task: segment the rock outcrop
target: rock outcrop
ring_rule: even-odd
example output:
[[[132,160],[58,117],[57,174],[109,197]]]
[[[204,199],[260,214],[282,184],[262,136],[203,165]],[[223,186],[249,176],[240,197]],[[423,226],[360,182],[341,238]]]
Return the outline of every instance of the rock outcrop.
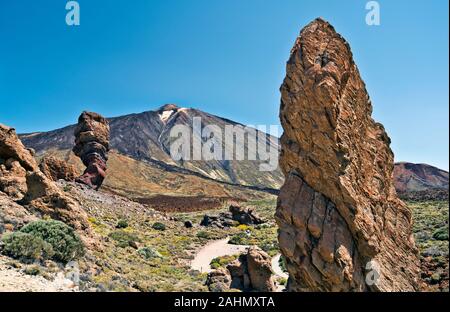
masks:
[[[220,268],[211,272],[208,276],[206,284],[211,291],[225,291],[231,289],[238,289],[244,291],[249,291],[272,292],[276,290],[270,256],[265,252],[256,246],[251,246],[245,254],[240,255],[237,259],[227,265],[226,269]]]
[[[97,190],[100,188],[106,175],[106,164],[108,159],[109,143],[110,130],[108,120],[99,114],[91,112],[83,112],[80,116],[74,132],[75,138],[75,146],[73,147],[73,151],[82,161],[86,168],[82,176],[76,178],[76,182],[82,183],[91,187]]]
[[[26,149],[18,137],[14,129],[0,124],[0,192],[7,194],[9,198],[15,201],[32,213],[36,213],[42,217],[47,216],[64,222],[79,230],[88,230],[87,216],[76,201],[59,189],[56,184],[40,171],[39,167],[30,150]]]
[[[261,218],[255,213],[253,208],[248,208],[242,207],[236,203],[232,203],[229,207],[229,212],[224,212],[214,216],[205,214],[200,224],[202,226],[211,226],[220,228],[224,228],[233,226],[237,224],[252,225],[256,225],[265,223],[266,221]]]
[[[383,127],[371,118],[372,105],[348,44],[329,23],[318,18],[303,29],[292,50],[287,66],[287,75],[281,88],[282,95],[280,117],[284,132],[281,141],[282,147],[280,165],[286,179],[279,196],[276,217],[279,228],[279,242],[290,276],[287,288],[291,291],[414,291],[418,289],[418,257],[411,229],[411,213],[404,203],[397,198],[393,182],[393,154],[390,148],[390,140]]]
[[[30,150],[26,149],[24,145],[18,139],[14,129],[0,124],[0,190],[8,195],[13,199],[16,200],[23,198],[27,190],[26,179],[27,171],[32,171],[37,170],[38,166]]]
[[[266,222],[255,213],[253,208],[245,208],[240,206],[239,204],[234,203],[230,205],[229,210],[231,214],[232,219],[236,221],[240,224],[251,225],[256,225],[261,224]]]
[[[39,165],[40,170],[49,178],[54,181],[57,181],[61,179],[71,182],[75,180],[77,174],[75,166],[72,165],[55,157],[51,156],[45,156],[41,161]]]

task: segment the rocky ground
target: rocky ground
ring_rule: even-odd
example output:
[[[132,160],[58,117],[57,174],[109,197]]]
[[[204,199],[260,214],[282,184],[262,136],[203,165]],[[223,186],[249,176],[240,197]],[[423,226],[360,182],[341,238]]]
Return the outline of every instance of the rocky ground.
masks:
[[[5,256],[0,256],[0,292],[75,292],[79,291],[78,286],[69,277],[70,272],[66,272],[65,269],[60,267],[54,263],[49,263],[47,268],[40,265],[26,265]]]
[[[422,287],[424,291],[449,291],[449,244],[448,237],[449,229],[448,225],[449,211],[449,205],[448,201],[425,201],[419,202],[408,202],[408,206],[412,209],[414,222],[413,228],[416,244],[420,251],[421,269],[421,277],[423,281]]]
[[[79,271],[79,286],[77,287],[66,277],[67,271],[64,267],[55,263],[35,264],[25,264],[4,256],[0,257],[0,290],[41,291],[209,291],[206,285],[207,271],[225,266],[237,258],[226,253],[214,258],[208,254],[212,266],[206,270],[192,269],[192,262],[207,245],[227,238],[236,245],[226,249],[233,251],[242,251],[241,245],[257,245],[269,254],[273,262],[279,252],[277,237],[277,228],[273,220],[273,216],[276,204],[276,198],[249,202],[249,206],[254,207],[258,214],[269,222],[258,225],[234,225],[228,228],[210,227],[199,226],[205,214],[212,215],[226,214],[229,205],[224,204],[223,208],[208,211],[185,213],[161,213],[143,205],[101,190],[97,192],[77,183],[59,181],[58,186],[64,192],[77,199],[88,215],[88,220],[97,243],[89,248],[85,256],[78,261]],[[408,206],[413,209],[414,223],[414,232],[417,244],[421,252],[422,266],[423,290],[430,291],[448,290],[448,202],[409,202]],[[286,277],[276,279],[279,285],[286,282]],[[280,276],[283,272],[280,266],[274,266]],[[208,266],[203,260],[202,266]],[[187,223],[193,227],[186,227]]]
[[[82,289],[97,289],[111,291],[206,291],[206,273],[191,269],[191,262],[202,247],[213,241],[223,239],[229,236],[235,243],[243,245],[256,244],[272,256],[279,253],[276,236],[276,228],[273,221],[263,225],[247,226],[236,224],[229,228],[205,227],[199,225],[205,214],[216,214],[227,211],[228,207],[225,203],[223,208],[208,211],[185,213],[161,213],[139,203],[102,191],[97,192],[76,183],[60,181],[59,186],[66,192],[77,199],[87,212],[89,222],[98,241],[97,246],[89,251],[87,255],[79,262],[84,282]],[[263,218],[272,219],[275,206],[275,196],[271,199],[248,203],[248,205],[255,207]],[[186,227],[186,223],[192,224],[192,227]]]

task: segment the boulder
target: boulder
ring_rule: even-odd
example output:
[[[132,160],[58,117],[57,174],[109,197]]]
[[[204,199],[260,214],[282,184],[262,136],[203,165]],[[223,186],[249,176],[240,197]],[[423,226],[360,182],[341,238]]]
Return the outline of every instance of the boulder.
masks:
[[[284,132],[281,141],[280,166],[285,176],[285,182],[279,194],[276,217],[279,228],[279,242],[290,276],[288,286],[289,291],[418,291],[419,260],[411,229],[411,212],[402,201],[397,198],[393,181],[393,154],[390,148],[390,140],[382,125],[371,119],[372,105],[348,44],[329,23],[321,19],[317,19],[303,29],[292,50],[287,66],[287,74],[281,89],[280,117]]]
[[[265,223],[266,221],[261,218],[254,212],[253,208],[245,208],[240,206],[239,204],[234,203],[229,206],[229,211],[220,213],[217,215],[204,215],[204,216],[200,224],[202,226],[211,226],[221,228],[231,227],[237,224],[254,225]]]
[[[271,264],[271,259],[269,255],[258,247],[253,246],[249,248],[247,255],[247,267],[252,290],[264,292],[272,292],[276,290],[275,283],[273,277],[273,272]]]
[[[215,291],[226,291],[230,289],[237,289],[243,291],[248,291],[271,292],[275,291],[276,287],[273,275],[270,256],[258,247],[253,246],[248,249],[246,253],[242,254],[235,260],[230,263],[224,268],[220,268],[209,273],[207,279],[207,284],[210,290]]]
[[[56,184],[40,171],[39,167],[30,150],[25,147],[18,137],[14,129],[8,127],[0,124],[0,191],[7,195],[10,199],[14,200],[28,211],[42,216],[48,216],[54,219],[62,221],[70,225],[79,230],[88,230],[87,216],[76,201],[60,190]]]
[[[208,286],[208,289],[213,292],[224,292],[230,289],[231,281],[231,277],[228,271],[224,268],[220,268],[216,270],[214,270],[208,274],[205,285]]]
[[[22,199],[27,190],[26,181],[26,175],[27,171],[33,171],[38,169],[38,166],[32,154],[22,143],[18,138],[15,129],[0,124],[0,190],[10,196],[12,199],[17,200]]]
[[[77,174],[75,166],[72,165],[55,157],[51,156],[45,156],[41,161],[39,165],[40,170],[50,179],[54,181],[57,181],[61,179],[71,182],[74,181]]]
[[[108,159],[109,143],[110,130],[108,120],[97,113],[89,112],[83,112],[80,116],[74,132],[75,138],[75,146],[73,147],[73,151],[82,161],[86,168],[84,174],[79,177],[75,181],[89,186],[94,189],[98,190],[101,186],[106,175],[106,164]]]
[[[252,208],[244,208],[239,205],[240,204],[234,204],[234,203],[230,205],[229,210],[232,216],[232,219],[236,221],[240,224],[251,225],[255,225],[264,223],[265,221],[258,216],[254,211]]]

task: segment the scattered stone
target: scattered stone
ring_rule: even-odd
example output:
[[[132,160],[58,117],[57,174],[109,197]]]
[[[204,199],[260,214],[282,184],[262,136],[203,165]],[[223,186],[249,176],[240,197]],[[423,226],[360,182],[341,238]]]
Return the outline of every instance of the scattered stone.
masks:
[[[215,227],[220,228],[231,227],[235,224],[232,219],[231,215],[224,213],[220,214],[216,216],[206,215],[205,214],[200,224],[201,226],[210,227]]]
[[[221,213],[215,216],[208,215],[204,215],[204,216],[200,224],[202,226],[210,227],[210,226],[214,227],[223,228],[230,227],[241,224],[250,225],[257,225],[267,222],[262,219],[255,213],[253,208],[244,208],[234,203],[229,206],[229,211]]]
[[[185,228],[193,228],[193,224],[192,221],[188,220],[184,222],[184,224]]]
[[[285,182],[279,194],[276,217],[279,228],[279,242],[290,275],[288,291],[418,291],[419,264],[417,251],[411,229],[411,211],[397,198],[393,181],[393,154],[389,146],[390,140],[383,127],[371,118],[372,106],[363,81],[353,60],[349,45],[334,29],[329,23],[321,19],[317,19],[303,29],[292,50],[287,66],[287,76],[281,88],[282,94],[280,116],[284,132],[281,141],[280,167],[285,175]],[[379,273],[380,277],[369,284],[365,283],[367,264]]]
[[[234,203],[230,205],[229,210],[232,216],[232,219],[236,221],[240,224],[251,225],[257,225],[266,222],[262,219],[255,213],[253,208],[243,208],[238,204],[234,204]]]
[[[75,139],[75,144],[73,151],[82,161],[86,168],[82,176],[76,178],[76,182],[85,184],[96,190],[100,188],[106,175],[106,165],[108,157],[110,128],[107,119],[97,113],[89,112],[83,112],[79,117],[77,126],[74,131]]]

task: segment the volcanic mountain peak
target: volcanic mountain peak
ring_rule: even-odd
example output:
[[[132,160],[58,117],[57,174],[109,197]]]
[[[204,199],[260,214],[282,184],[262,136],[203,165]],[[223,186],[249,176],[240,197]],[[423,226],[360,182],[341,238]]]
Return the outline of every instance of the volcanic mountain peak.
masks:
[[[269,172],[260,172],[259,167],[261,160],[252,161],[220,160],[204,161],[200,160],[190,161],[185,160],[177,162],[173,160],[170,154],[171,130],[178,125],[187,126],[192,136],[201,136],[193,130],[193,121],[195,117],[200,117],[202,127],[208,125],[215,125],[222,129],[222,134],[227,125],[235,126],[240,124],[193,108],[183,108],[173,104],[166,104],[156,110],[116,117],[108,119],[110,127],[110,146],[112,150],[137,161],[161,167],[172,172],[183,172],[183,174],[192,174],[221,182],[234,184],[276,189],[280,187],[283,177],[280,170]],[[42,133],[25,134],[20,137],[26,146],[35,149],[38,155],[43,155],[53,151],[58,151],[64,154],[72,149],[74,142],[74,124],[64,128]],[[268,149],[278,149],[277,138],[272,136],[266,136],[266,142]],[[234,146],[222,143],[224,153],[229,152],[233,153]],[[248,150],[248,139],[244,144],[244,149]],[[129,173],[138,176],[139,172]],[[145,179],[154,179],[152,176]]]

